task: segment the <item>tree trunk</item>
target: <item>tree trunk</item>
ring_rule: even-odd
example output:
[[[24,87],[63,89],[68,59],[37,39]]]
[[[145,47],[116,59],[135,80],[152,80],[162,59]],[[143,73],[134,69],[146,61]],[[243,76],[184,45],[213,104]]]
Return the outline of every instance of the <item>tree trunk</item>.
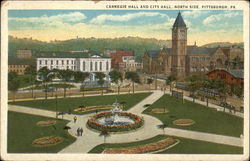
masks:
[[[151,90],[150,84],[149,83],[149,93]]]
[[[13,102],[15,102],[15,92],[13,92]]]
[[[64,99],[66,96],[66,87],[64,87]]]
[[[207,99],[207,108],[208,106],[208,97]]]
[[[106,137],[104,135],[104,143],[106,143]]]
[[[192,94],[193,98],[193,102],[195,102],[195,100],[194,91]]]
[[[118,96],[120,93],[120,86],[118,86]]]
[[[133,94],[134,92],[134,81],[133,83]]]
[[[45,99],[47,99],[47,84],[45,82]]]

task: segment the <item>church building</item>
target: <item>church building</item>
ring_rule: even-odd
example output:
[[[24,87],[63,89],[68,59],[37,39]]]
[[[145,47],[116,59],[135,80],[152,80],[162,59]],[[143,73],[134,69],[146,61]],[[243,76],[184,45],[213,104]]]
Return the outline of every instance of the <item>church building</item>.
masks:
[[[179,12],[177,17],[173,25],[172,30],[172,48],[163,48],[159,50],[153,50],[145,51],[144,55],[142,59],[143,65],[143,72],[149,74],[158,74],[167,76],[172,75],[179,77],[183,77],[193,73],[202,72],[207,72],[216,69],[226,69],[237,68],[235,69],[243,68],[244,52],[244,48],[234,47],[221,47],[219,46],[215,48],[199,47],[196,44],[192,45],[187,45],[187,33],[188,29],[184,21],[180,12]],[[236,63],[232,68],[232,61]],[[233,61],[237,59],[237,62]]]

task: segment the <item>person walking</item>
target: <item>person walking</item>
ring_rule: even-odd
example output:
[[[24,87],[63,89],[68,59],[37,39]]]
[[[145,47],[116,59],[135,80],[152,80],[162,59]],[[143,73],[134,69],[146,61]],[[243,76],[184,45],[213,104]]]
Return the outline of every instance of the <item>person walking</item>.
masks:
[[[80,133],[81,137],[83,133],[83,129],[81,127],[80,131],[81,135]]]
[[[77,136],[80,136],[80,128],[77,128]]]
[[[74,115],[74,123],[76,123],[77,119],[76,115],[75,117]]]

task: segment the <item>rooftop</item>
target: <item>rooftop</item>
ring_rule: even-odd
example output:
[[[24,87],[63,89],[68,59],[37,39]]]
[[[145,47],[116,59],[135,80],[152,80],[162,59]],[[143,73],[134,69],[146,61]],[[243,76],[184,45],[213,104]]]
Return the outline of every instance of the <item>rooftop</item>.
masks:
[[[180,12],[179,12],[177,17],[174,23],[173,27],[186,27],[186,25],[182,17]]]

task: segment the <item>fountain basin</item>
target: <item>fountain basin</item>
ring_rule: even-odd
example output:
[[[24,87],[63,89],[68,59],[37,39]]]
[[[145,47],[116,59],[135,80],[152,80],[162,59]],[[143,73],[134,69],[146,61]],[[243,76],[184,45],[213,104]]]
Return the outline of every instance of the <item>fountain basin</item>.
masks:
[[[103,112],[95,115],[87,121],[87,126],[90,128],[95,129],[93,130],[112,132],[124,132],[134,130],[143,126],[144,122],[143,118],[131,113],[125,112],[118,112],[120,113],[116,116],[114,116],[118,118],[108,120],[107,118],[112,118],[113,114],[112,112]]]

